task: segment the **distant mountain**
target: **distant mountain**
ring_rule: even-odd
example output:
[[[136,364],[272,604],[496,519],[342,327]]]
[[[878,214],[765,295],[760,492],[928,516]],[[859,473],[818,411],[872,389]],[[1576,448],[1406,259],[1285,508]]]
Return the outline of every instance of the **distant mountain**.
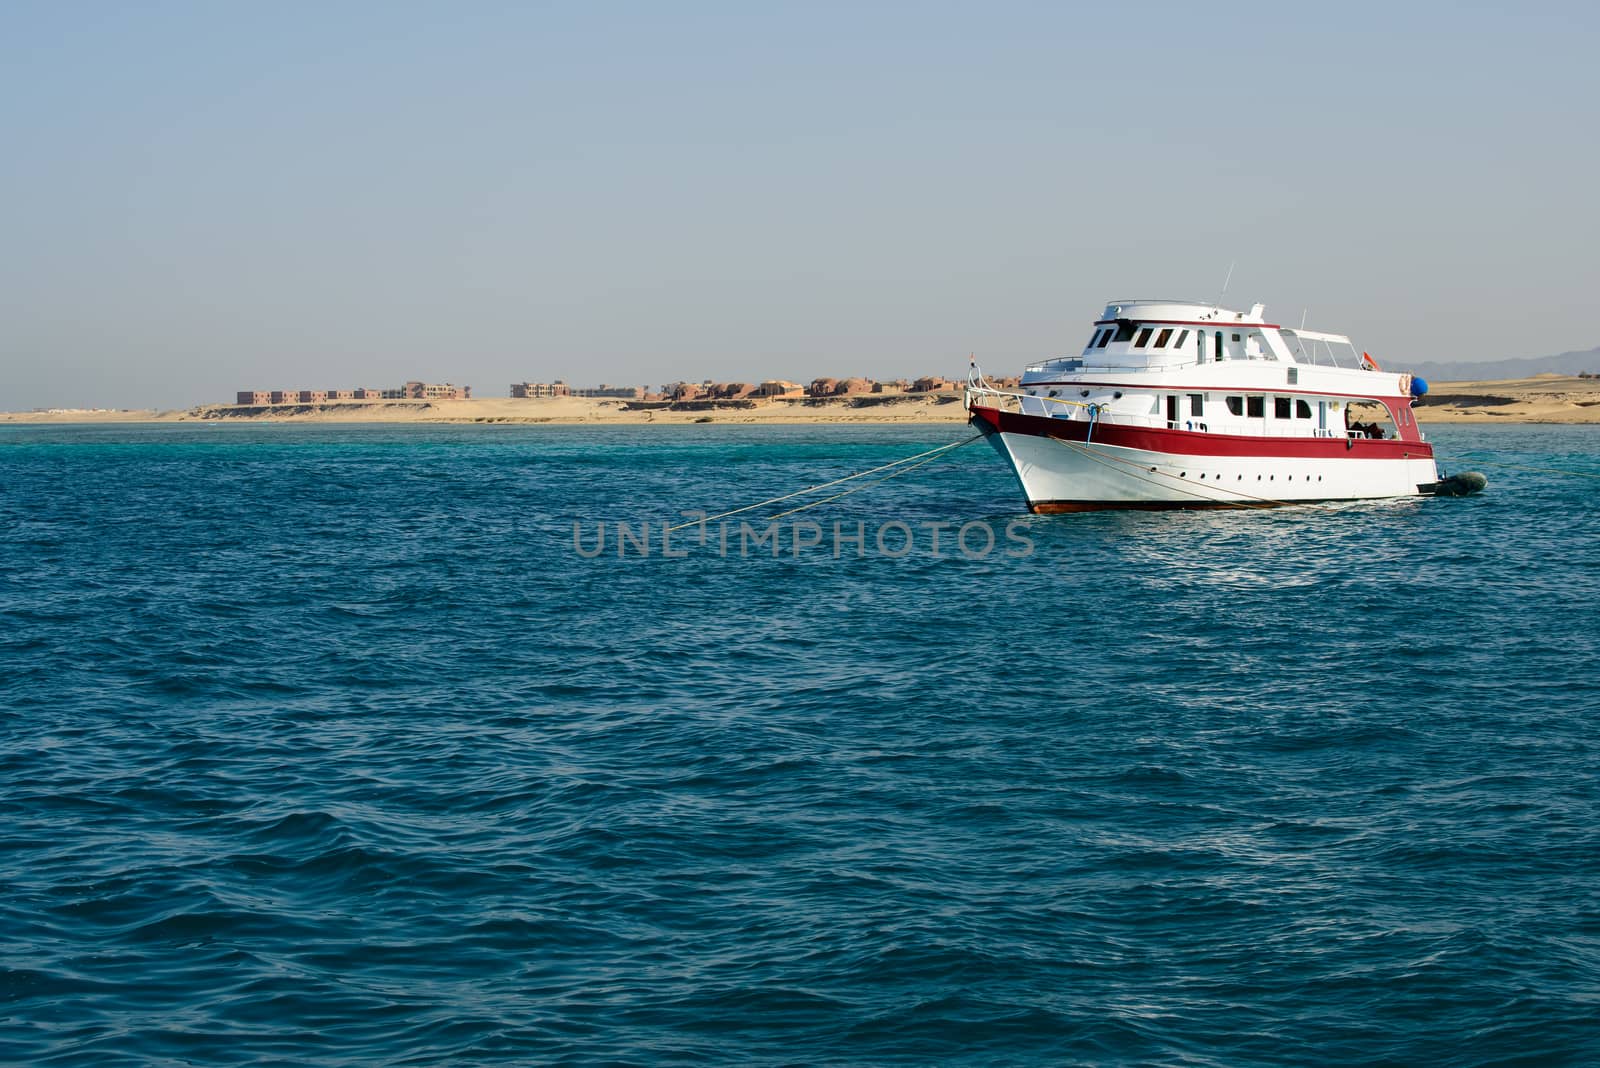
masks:
[[[1600,346],[1589,350],[1571,351],[1556,355],[1477,362],[1424,362],[1391,369],[1411,372],[1431,381],[1501,380],[1529,378],[1536,375],[1550,373],[1573,375],[1584,373],[1600,373]]]

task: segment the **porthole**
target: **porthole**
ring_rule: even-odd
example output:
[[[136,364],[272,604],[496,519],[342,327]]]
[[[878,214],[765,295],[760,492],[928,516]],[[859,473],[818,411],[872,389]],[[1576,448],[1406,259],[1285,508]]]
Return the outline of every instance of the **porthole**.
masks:
[[[1124,394],[1120,391],[1116,391],[1113,395],[1113,399],[1121,399]]]
[[[1080,396],[1086,398],[1090,395],[1090,390],[1080,390]]]

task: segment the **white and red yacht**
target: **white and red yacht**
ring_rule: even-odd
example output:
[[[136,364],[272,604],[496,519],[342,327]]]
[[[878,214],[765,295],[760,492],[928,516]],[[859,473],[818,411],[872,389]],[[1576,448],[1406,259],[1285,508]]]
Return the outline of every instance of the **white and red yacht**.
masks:
[[[1482,476],[1464,475],[1442,480],[1411,407],[1428,389],[1422,378],[1383,371],[1344,336],[1284,327],[1264,320],[1262,304],[1242,313],[1199,302],[1133,299],[1108,304],[1081,353],[1028,366],[1016,390],[995,389],[974,370],[965,395],[970,419],[1013,467],[1033,513],[1115,509],[1242,507],[1329,500],[1463,494],[1482,488]]]

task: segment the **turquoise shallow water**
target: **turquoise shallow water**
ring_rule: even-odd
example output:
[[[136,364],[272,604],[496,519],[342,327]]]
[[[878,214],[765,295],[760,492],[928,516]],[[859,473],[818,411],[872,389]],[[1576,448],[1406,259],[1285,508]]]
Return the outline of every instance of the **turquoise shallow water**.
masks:
[[[753,428],[0,427],[0,1063],[127,1064],[1589,1064],[1600,1060],[1600,680],[1600,524],[1592,499],[1600,442],[1588,428],[1450,427],[1433,432],[1447,466],[1491,475],[1484,497],[1259,511],[1026,517],[1003,463],[981,444],[807,515],[824,520],[822,546],[723,553],[715,537],[662,553],[585,556],[601,520],[664,521],[691,507],[730,507],[960,439],[955,427]],[[833,520],[872,531],[902,521],[918,540],[903,556],[830,551]],[[989,525],[999,539],[988,554],[930,549],[930,522]]]

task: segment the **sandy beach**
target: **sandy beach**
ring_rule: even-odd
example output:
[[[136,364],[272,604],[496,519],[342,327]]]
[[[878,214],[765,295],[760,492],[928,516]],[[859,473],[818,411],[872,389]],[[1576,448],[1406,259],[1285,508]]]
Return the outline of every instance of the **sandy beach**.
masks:
[[[391,401],[373,404],[335,403],[248,408],[229,405],[211,405],[179,410],[73,410],[0,413],[0,423],[78,423],[232,421],[287,423],[402,423],[565,424],[569,425],[734,423],[753,424],[893,423],[956,423],[964,419],[959,393],[880,395],[840,399],[697,402],[668,406],[604,399],[570,398],[519,399],[490,397],[465,400]],[[1544,375],[1520,380],[1435,383],[1425,401],[1415,409],[1419,423],[1600,423],[1600,379]]]
[[[736,423],[804,424],[823,423],[958,423],[965,420],[959,393],[941,394],[880,395],[822,400],[790,399],[735,401],[695,401],[675,404],[567,397],[527,399],[492,397],[453,400],[304,404],[249,408],[232,405],[212,405],[180,410],[76,411],[0,413],[0,422],[53,423],[167,422],[198,421],[297,423],[407,423],[558,424],[578,425]]]

